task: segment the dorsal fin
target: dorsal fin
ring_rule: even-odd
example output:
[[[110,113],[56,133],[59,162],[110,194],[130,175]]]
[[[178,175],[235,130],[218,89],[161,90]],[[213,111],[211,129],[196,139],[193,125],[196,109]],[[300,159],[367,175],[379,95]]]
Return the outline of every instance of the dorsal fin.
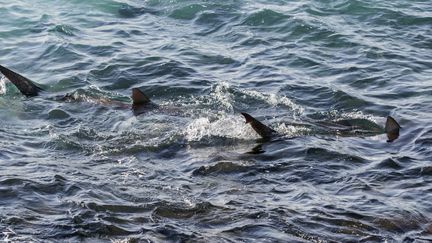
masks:
[[[21,93],[27,96],[37,96],[43,89],[39,87],[33,82],[27,78],[5,67],[0,65],[0,72],[10,81],[18,88]]]
[[[146,104],[151,102],[149,98],[140,90],[137,88],[133,88],[131,97],[133,102],[133,105],[141,105]]]
[[[399,132],[401,128],[401,127],[395,119],[388,115],[385,126],[385,131],[387,135],[388,139],[387,142],[391,142],[395,140],[399,137]]]
[[[277,135],[277,132],[269,127],[265,125],[250,115],[246,113],[241,113],[245,118],[246,119],[246,123],[250,123],[253,129],[263,138],[267,139]]]

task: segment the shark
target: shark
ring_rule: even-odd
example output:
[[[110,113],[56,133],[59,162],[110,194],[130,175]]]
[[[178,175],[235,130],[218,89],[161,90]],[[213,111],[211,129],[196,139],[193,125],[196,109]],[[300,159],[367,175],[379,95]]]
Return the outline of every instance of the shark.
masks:
[[[331,121],[317,122],[317,126],[323,126],[332,131],[346,131],[358,131],[362,133],[370,133],[374,134],[384,132],[388,138],[387,142],[392,142],[398,138],[401,127],[397,121],[392,117],[388,115],[385,125],[384,130],[376,125],[367,124],[366,130],[362,119],[340,120],[335,122]],[[66,94],[58,99],[62,101],[88,101],[101,104],[112,104],[124,107],[126,106],[131,108],[135,116],[143,113],[150,109],[158,108],[157,104],[153,103],[139,88],[132,88],[131,96],[132,104],[126,104],[122,102],[102,98],[96,99],[88,97],[82,98],[72,94]],[[33,81],[10,69],[0,65],[0,72],[10,81],[15,85],[22,94],[28,97],[37,96],[46,91]],[[245,119],[246,124],[250,124],[254,131],[265,140],[268,140],[283,136],[270,127],[264,124],[248,113],[241,112]]]
[[[341,120],[337,121],[333,121],[315,122],[317,126],[326,128],[330,132],[346,133],[351,132],[366,134],[379,134],[383,132],[387,135],[387,142],[392,142],[396,140],[399,136],[400,131],[401,127],[397,121],[391,116],[387,116],[386,122],[384,128],[379,127],[377,124],[370,124],[370,122],[365,122],[361,119]],[[245,119],[245,123],[250,125],[253,129],[262,139],[266,140],[270,140],[275,138],[282,137],[282,135],[270,127],[264,124],[260,121],[254,117],[247,113],[241,112]]]
[[[104,98],[100,98],[82,97],[72,94],[68,93],[55,99],[68,102],[75,101],[84,101],[101,104],[108,105],[116,105],[122,107],[130,107],[132,110],[134,115],[138,115],[143,113],[152,108],[159,107],[151,101],[149,97],[144,94],[139,88],[132,88],[131,93],[132,104],[125,104],[124,102],[112,100]],[[27,97],[31,97],[38,96],[45,92],[46,92],[39,84],[10,69],[0,65],[0,71],[11,83],[15,85],[20,92]]]

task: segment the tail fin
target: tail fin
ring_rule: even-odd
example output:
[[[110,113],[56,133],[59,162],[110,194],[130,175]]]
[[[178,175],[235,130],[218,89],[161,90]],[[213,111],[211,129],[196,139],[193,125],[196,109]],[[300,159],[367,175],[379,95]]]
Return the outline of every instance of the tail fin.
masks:
[[[141,105],[146,104],[151,102],[149,98],[140,90],[137,88],[133,88],[131,97],[133,102],[133,105]]]
[[[277,132],[269,127],[265,125],[250,115],[246,113],[241,113],[245,118],[246,119],[246,123],[250,123],[253,129],[263,138],[267,139],[277,135]]]
[[[28,96],[37,96],[43,89],[39,87],[33,82],[27,78],[5,67],[0,65],[0,72],[17,87],[22,94]]]
[[[387,142],[392,142],[398,138],[399,136],[399,132],[401,128],[401,127],[397,122],[395,119],[388,115],[385,126],[385,130],[388,139]]]

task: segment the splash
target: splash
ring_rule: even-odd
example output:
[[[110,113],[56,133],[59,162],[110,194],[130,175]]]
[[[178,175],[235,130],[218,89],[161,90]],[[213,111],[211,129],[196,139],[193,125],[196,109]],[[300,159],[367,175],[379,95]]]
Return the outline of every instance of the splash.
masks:
[[[307,134],[311,132],[312,130],[309,128],[305,127],[301,127],[290,125],[288,125],[284,123],[279,123],[274,126],[274,131],[275,129],[278,133],[279,134],[289,137],[293,137],[302,134]]]
[[[287,97],[285,96],[279,96],[276,94],[269,94],[263,93],[253,90],[245,90],[243,89],[239,91],[244,94],[263,101],[270,105],[274,107],[280,105],[288,107],[298,114],[302,114],[304,112],[304,108],[299,105],[296,104]]]
[[[187,127],[185,130],[184,135],[187,141],[199,141],[206,138],[216,137],[220,137],[236,139],[256,139],[260,137],[253,131],[251,127],[246,125],[238,116],[229,115],[225,115],[220,117],[213,120],[208,117],[204,117],[193,120]]]
[[[126,238],[124,239],[111,239],[111,243],[127,243],[134,242],[134,239],[132,238]]]
[[[369,114],[365,114],[361,111],[343,112],[344,111],[332,110],[327,113],[322,113],[325,115],[329,116],[329,118],[333,120],[348,119],[363,119],[368,120],[372,122],[377,123],[380,118],[374,116]]]
[[[341,115],[342,118],[353,119],[365,119],[373,122],[376,123],[378,118],[373,116],[374,115],[366,114],[365,114],[361,111],[355,111],[351,112],[343,113]]]
[[[229,83],[224,81],[217,83],[213,88],[212,86],[212,91],[210,95],[211,100],[217,104],[221,104],[220,105],[227,110],[232,112],[234,109],[232,104],[233,102],[233,95],[230,91],[231,88]]]
[[[6,93],[6,79],[7,81],[6,77],[3,76],[0,80],[0,95],[2,95]]]
[[[273,107],[281,105],[291,108],[295,114],[299,114],[303,113],[304,109],[290,100],[290,99],[284,96],[279,96],[275,94],[267,94],[252,90],[239,89],[231,86],[228,82],[219,82],[212,87],[210,94],[206,97],[201,97],[195,100],[198,104],[206,104],[212,106],[222,107],[222,111],[216,112],[214,111],[210,112],[206,110],[190,123],[185,130],[184,135],[187,141],[198,141],[213,137],[218,137],[249,140],[260,138],[249,125],[245,125],[242,118],[241,120],[234,110],[236,98],[243,97],[256,99],[265,102]],[[301,133],[307,133],[309,129],[302,127],[300,128],[283,124],[277,124],[276,130],[284,135],[291,136]]]
[[[232,139],[237,139],[248,140],[259,139],[260,137],[252,128],[250,125],[246,124],[237,116],[225,114],[215,119],[204,117],[193,120],[187,127],[183,135],[184,135],[187,141],[198,141],[214,137],[220,137]],[[267,122],[265,123],[277,131],[281,135],[291,137],[303,134],[307,134],[312,131],[306,127],[301,127],[290,125],[283,123],[270,124]]]
[[[234,105],[236,101],[239,97],[250,98],[264,102],[272,107],[280,106],[284,106],[295,112],[298,116],[304,112],[304,108],[294,102],[289,98],[285,96],[278,95],[273,93],[269,94],[261,92],[254,90],[243,89],[234,87],[229,83],[225,81],[216,83],[211,89],[211,93],[209,95],[209,99],[210,103],[219,105],[224,108],[224,110],[232,112],[234,109]]]

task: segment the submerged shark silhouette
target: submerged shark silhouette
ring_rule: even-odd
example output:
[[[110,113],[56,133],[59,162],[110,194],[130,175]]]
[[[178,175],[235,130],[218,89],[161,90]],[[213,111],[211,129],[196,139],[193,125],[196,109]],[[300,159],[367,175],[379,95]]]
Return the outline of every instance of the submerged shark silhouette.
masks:
[[[246,124],[250,124],[254,131],[260,135],[263,139],[268,140],[282,135],[273,129],[269,127],[247,113],[240,113],[246,118]],[[333,129],[336,131],[350,131],[360,128],[360,130],[366,133],[378,133],[378,129],[365,130],[361,129],[361,127],[357,126],[348,120],[342,120],[338,122],[326,122],[319,125],[325,125],[329,129]],[[379,129],[385,132],[388,138],[387,142],[392,142],[398,138],[401,127],[396,121],[395,119],[388,115],[385,125],[384,129]]]
[[[38,96],[38,95],[45,90],[40,87],[34,82],[27,78],[1,65],[0,66],[0,72],[11,82],[15,85],[22,94],[28,97]],[[131,93],[132,105],[131,107],[135,116],[143,113],[150,108],[154,108],[157,104],[152,103],[150,99],[140,90],[137,88],[132,88],[132,95]],[[122,106],[127,105],[124,103],[119,101],[115,101],[106,99],[95,99],[87,98],[84,100],[88,101],[92,100],[93,102],[103,104],[116,104]],[[74,101],[81,99],[71,94],[67,94],[63,96],[58,100],[65,101]]]

